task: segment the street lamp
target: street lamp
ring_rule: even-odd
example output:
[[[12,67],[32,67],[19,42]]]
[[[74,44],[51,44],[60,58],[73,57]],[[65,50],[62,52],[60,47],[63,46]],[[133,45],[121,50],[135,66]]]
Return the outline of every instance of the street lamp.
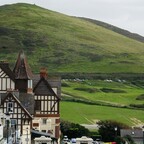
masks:
[[[133,135],[136,133],[133,131],[130,133]]]
[[[135,129],[132,125],[132,129],[131,134],[133,137],[135,133]]]
[[[10,118],[10,114],[8,112],[5,114],[6,118],[7,130],[7,144],[9,143],[9,130]]]
[[[115,138],[117,135],[117,129],[119,128],[116,127],[114,128],[115,132]]]

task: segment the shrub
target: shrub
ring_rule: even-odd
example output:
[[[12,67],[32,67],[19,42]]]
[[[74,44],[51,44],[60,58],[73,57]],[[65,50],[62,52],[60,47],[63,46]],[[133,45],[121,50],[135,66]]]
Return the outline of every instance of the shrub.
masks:
[[[61,86],[64,87],[70,87],[66,82],[62,82]]]
[[[107,88],[104,88],[100,89],[100,90],[106,93],[126,93],[126,91],[118,89],[113,89]]]
[[[100,91],[98,89],[94,88],[84,88],[80,87],[82,88],[75,88],[74,90],[84,91],[90,93],[94,93]]]
[[[144,100],[144,94],[142,94],[140,95],[135,99],[138,100]]]
[[[103,121],[99,121],[97,124],[99,125],[99,133],[102,137],[102,140],[106,142],[113,141],[115,140],[116,136],[120,136],[120,129],[129,128],[128,126],[122,123],[110,120],[101,120]],[[116,130],[114,129],[117,128]]]
[[[62,119],[61,123],[60,127],[61,125],[61,131],[63,135],[67,135],[69,139],[70,138],[74,138],[84,136],[89,136],[90,134],[89,130],[85,128],[85,127],[78,124],[72,123],[67,121],[63,121]]]
[[[139,108],[144,108],[144,104],[130,104],[130,107]]]

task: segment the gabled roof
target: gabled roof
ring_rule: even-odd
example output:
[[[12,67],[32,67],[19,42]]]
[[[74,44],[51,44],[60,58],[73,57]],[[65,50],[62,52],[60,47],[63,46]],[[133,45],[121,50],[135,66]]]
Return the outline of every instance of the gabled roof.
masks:
[[[32,73],[30,68],[27,62],[27,60],[25,56],[23,51],[20,51],[20,52],[17,59],[13,72],[14,72],[16,80],[17,79],[31,79],[32,77]]]
[[[13,72],[12,71],[9,67],[9,66],[8,62],[0,62],[0,67],[9,77],[11,79],[14,81],[15,77]]]
[[[55,96],[59,99],[60,99],[53,90],[47,80],[43,77],[41,77],[39,81],[34,88],[33,92],[37,95],[44,95],[51,96]]]
[[[61,95],[61,77],[52,75],[50,75],[46,78],[45,79],[51,87],[52,88],[57,88],[57,95],[60,99]],[[35,88],[38,83],[40,80],[40,76],[38,73],[37,75],[33,75],[33,87]]]
[[[33,118],[29,112],[27,110],[22,104],[18,98],[13,94],[12,93],[8,93],[3,100],[2,99],[1,105],[3,105],[7,98],[12,97],[15,101],[20,107],[28,116],[28,117],[32,119]]]
[[[29,113],[33,115],[34,113],[34,104],[35,106],[34,96],[32,94],[26,93],[20,93],[19,96],[19,100],[23,106]]]

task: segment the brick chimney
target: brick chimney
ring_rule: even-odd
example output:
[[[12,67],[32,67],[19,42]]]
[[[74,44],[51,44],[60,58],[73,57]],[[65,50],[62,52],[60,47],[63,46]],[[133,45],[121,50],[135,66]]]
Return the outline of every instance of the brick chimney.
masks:
[[[41,77],[46,78],[47,78],[48,75],[47,72],[46,68],[41,68],[40,73],[40,78],[43,78]]]

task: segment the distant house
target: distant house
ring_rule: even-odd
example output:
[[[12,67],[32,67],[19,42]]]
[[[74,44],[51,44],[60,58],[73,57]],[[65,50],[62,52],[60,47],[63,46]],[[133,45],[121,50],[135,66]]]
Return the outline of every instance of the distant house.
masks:
[[[15,131],[14,138],[14,142],[19,138],[18,134],[23,142],[23,143],[27,143],[31,144],[31,136],[34,131],[41,132],[48,134],[48,136],[53,137],[58,143],[60,136],[60,114],[59,105],[61,94],[61,81],[60,77],[49,77],[47,71],[44,67],[40,70],[40,74],[38,75],[33,74],[29,66],[26,58],[23,51],[19,53],[13,72],[10,68],[8,62],[0,62],[0,112],[4,114],[9,113],[10,117],[11,126]]]

